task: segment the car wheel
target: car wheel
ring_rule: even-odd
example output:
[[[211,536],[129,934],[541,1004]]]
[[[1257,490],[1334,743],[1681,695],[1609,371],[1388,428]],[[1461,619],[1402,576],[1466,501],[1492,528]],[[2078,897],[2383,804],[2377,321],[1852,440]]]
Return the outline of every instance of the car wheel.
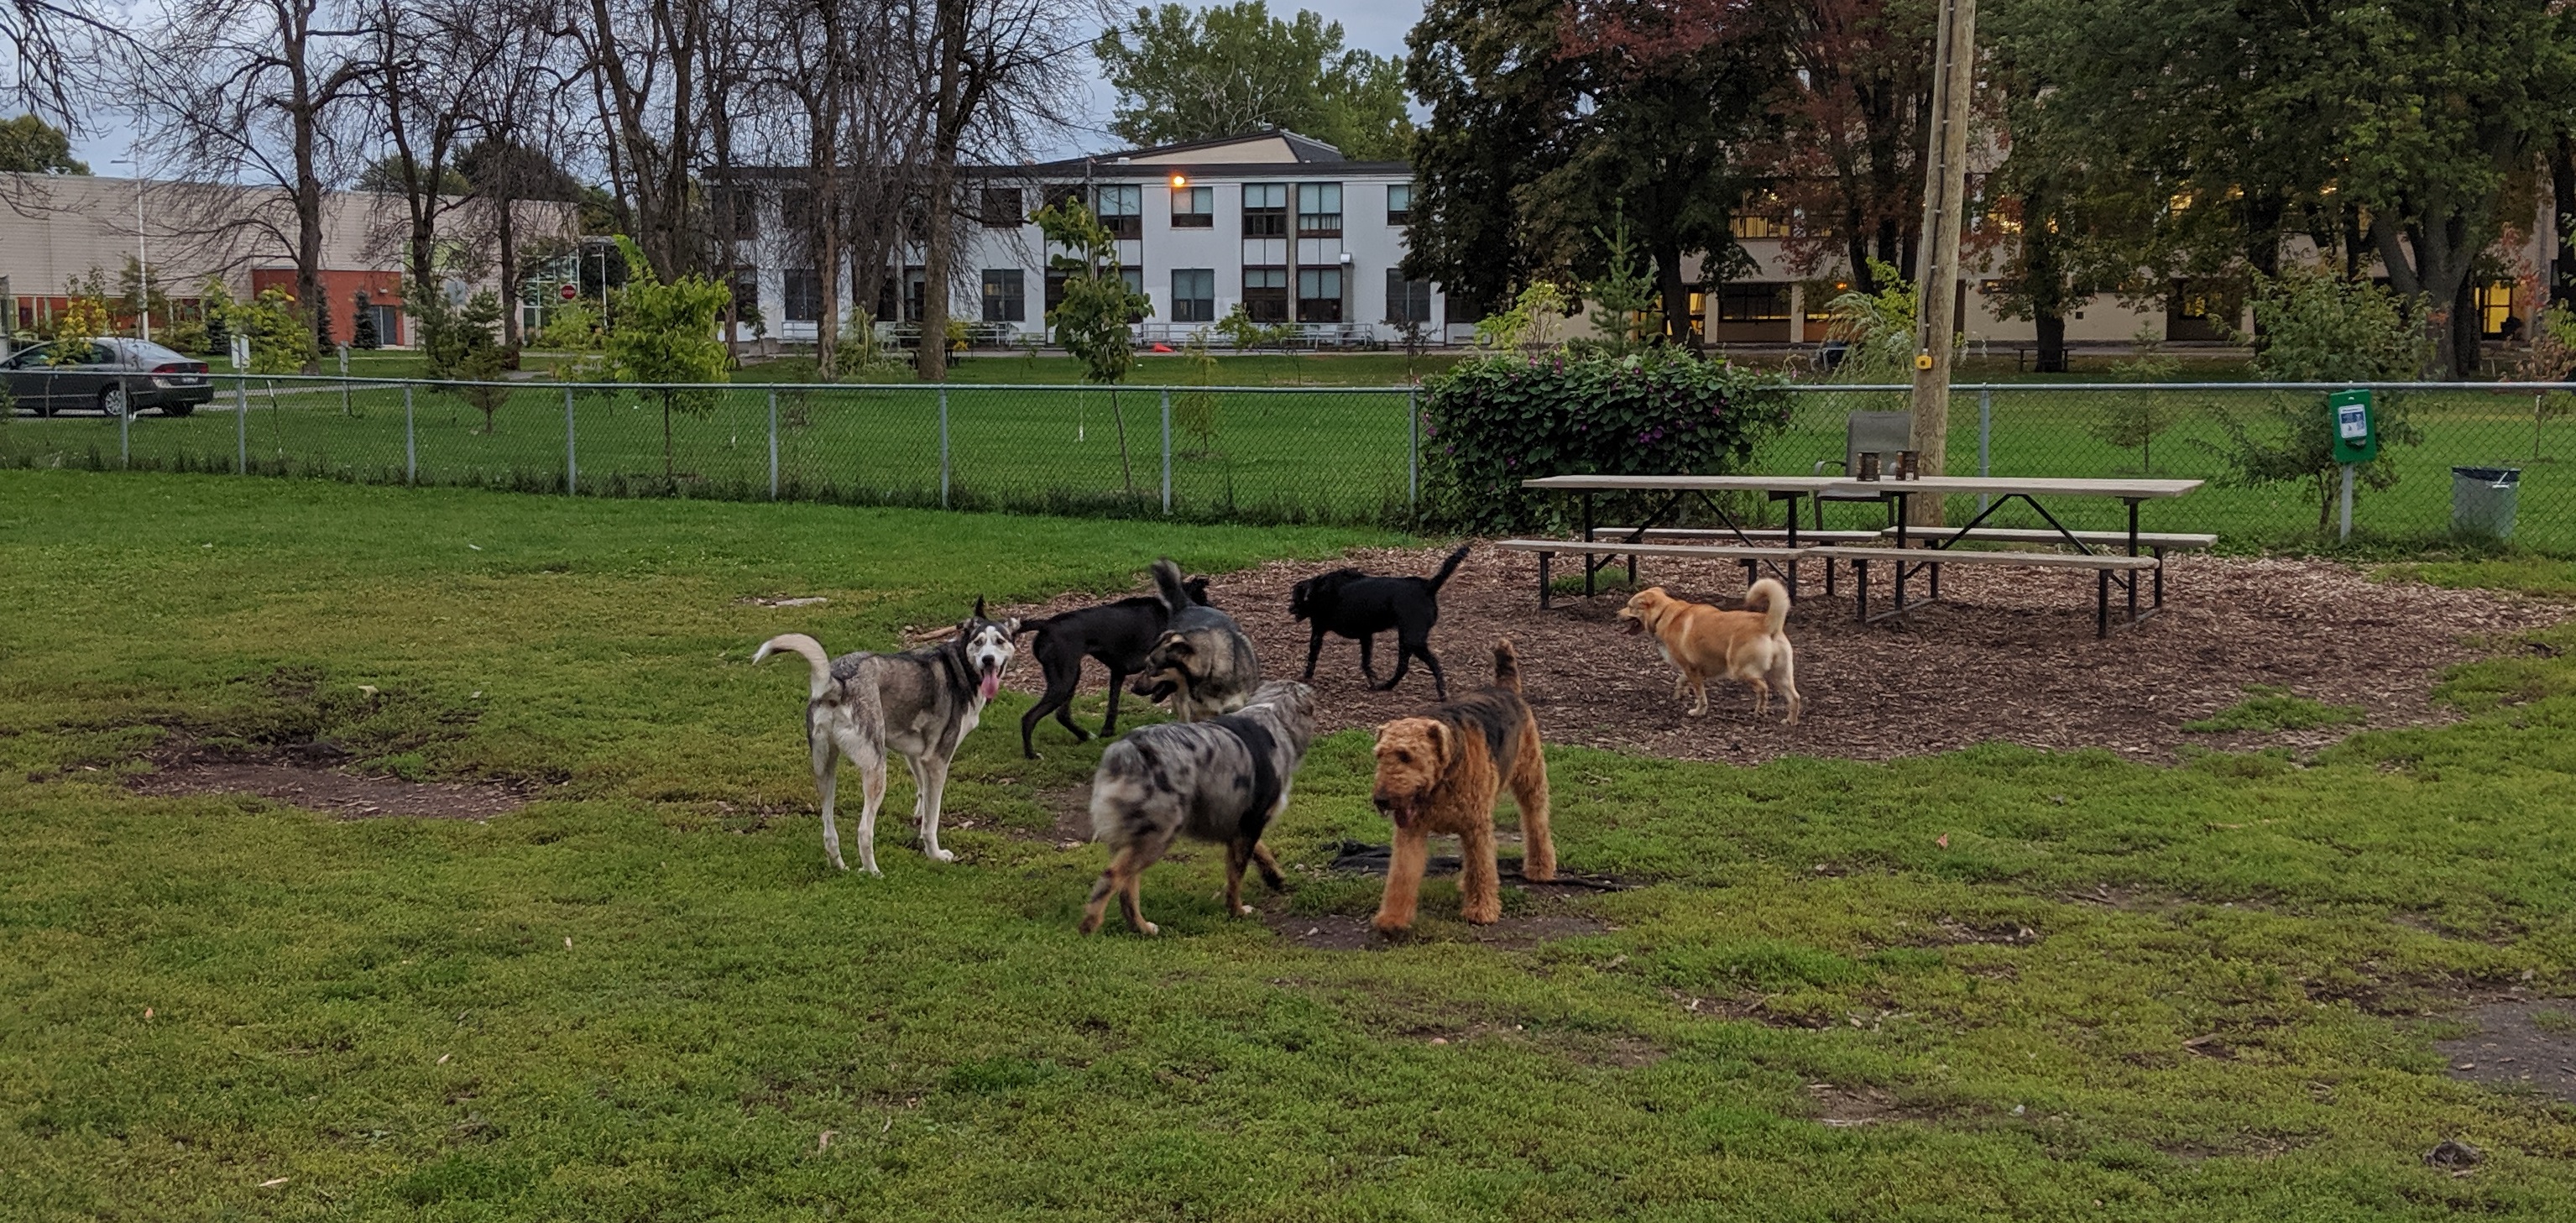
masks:
[[[186,402],[170,402],[162,405],[160,409],[166,417],[187,417],[194,411],[195,404]]]
[[[112,417],[121,417],[127,415],[129,410],[129,402],[127,390],[122,384],[112,384],[101,391],[98,403],[102,413]]]

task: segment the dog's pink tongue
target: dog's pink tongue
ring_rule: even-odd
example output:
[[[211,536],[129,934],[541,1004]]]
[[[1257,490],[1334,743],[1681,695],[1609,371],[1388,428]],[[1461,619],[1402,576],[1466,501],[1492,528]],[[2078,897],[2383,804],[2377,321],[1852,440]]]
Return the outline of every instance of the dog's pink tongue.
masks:
[[[979,693],[982,699],[989,701],[996,696],[1000,682],[1000,676],[998,671],[984,673],[979,682]]]

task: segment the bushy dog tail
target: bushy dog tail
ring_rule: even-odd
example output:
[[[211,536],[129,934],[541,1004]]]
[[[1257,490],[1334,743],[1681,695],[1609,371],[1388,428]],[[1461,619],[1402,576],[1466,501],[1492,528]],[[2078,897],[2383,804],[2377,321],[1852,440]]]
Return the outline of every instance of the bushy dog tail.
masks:
[[[1523,691],[1516,650],[1510,638],[1497,638],[1494,649],[1495,685],[1516,693]]]
[[[753,656],[752,663],[757,664],[773,653],[784,651],[801,655],[809,664],[810,700],[823,700],[831,688],[831,663],[828,655],[817,640],[805,634],[790,633],[774,637],[763,643]]]
[[[1448,556],[1439,570],[1430,580],[1431,589],[1436,593],[1454,573],[1469,553],[1471,546],[1463,544]]]
[[[1790,601],[1784,586],[1774,578],[1763,578],[1753,584],[1748,593],[1748,604],[1752,594],[1762,596],[1767,617],[1766,632],[1770,637],[1782,636],[1786,618],[1790,610]]]
[[[1194,605],[1186,587],[1183,573],[1168,557],[1153,562],[1152,571],[1157,586],[1158,596],[1164,604],[1167,615],[1177,614]]]

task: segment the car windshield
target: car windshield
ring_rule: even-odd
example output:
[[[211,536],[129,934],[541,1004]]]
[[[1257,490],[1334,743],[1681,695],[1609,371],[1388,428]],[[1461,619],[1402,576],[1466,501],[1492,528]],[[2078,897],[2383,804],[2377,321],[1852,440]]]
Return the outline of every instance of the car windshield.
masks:
[[[101,341],[60,341],[47,346],[48,351],[42,361],[53,366],[94,365],[111,363],[116,360],[116,354],[108,343]]]
[[[137,364],[151,366],[172,363],[182,363],[191,362],[195,359],[170,348],[150,341],[129,340],[120,342]]]
[[[34,345],[17,351],[0,364],[10,369],[25,369],[42,367],[50,363],[52,346],[48,343]]]

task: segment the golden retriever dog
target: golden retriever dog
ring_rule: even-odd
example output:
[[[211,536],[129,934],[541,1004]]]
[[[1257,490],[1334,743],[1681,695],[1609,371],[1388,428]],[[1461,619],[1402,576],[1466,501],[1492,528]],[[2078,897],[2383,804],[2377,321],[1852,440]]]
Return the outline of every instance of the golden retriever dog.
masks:
[[[1754,715],[1766,714],[1775,687],[1787,706],[1786,726],[1798,723],[1803,703],[1794,683],[1794,649],[1783,628],[1791,605],[1783,585],[1771,578],[1755,581],[1748,591],[1747,610],[1733,611],[1673,598],[1660,586],[1637,592],[1617,614],[1629,633],[1650,633],[1663,659],[1678,669],[1674,690],[1676,700],[1688,689],[1696,691],[1697,702],[1687,713],[1699,717],[1707,712],[1707,683],[1712,679],[1734,680],[1749,685],[1755,696]],[[1758,598],[1763,611],[1749,610]]]
[[[1375,749],[1374,806],[1393,821],[1394,841],[1382,903],[1371,924],[1381,935],[1409,930],[1416,916],[1419,886],[1428,860],[1427,838],[1434,833],[1459,835],[1462,845],[1460,885],[1464,920],[1478,925],[1498,921],[1501,911],[1493,810],[1499,791],[1508,785],[1520,810],[1524,845],[1523,878],[1542,882],[1555,877],[1556,858],[1550,832],[1548,780],[1535,718],[1521,694],[1516,652],[1509,639],[1500,639],[1494,649],[1495,684],[1433,708],[1427,715],[1393,720],[1381,728]]]

